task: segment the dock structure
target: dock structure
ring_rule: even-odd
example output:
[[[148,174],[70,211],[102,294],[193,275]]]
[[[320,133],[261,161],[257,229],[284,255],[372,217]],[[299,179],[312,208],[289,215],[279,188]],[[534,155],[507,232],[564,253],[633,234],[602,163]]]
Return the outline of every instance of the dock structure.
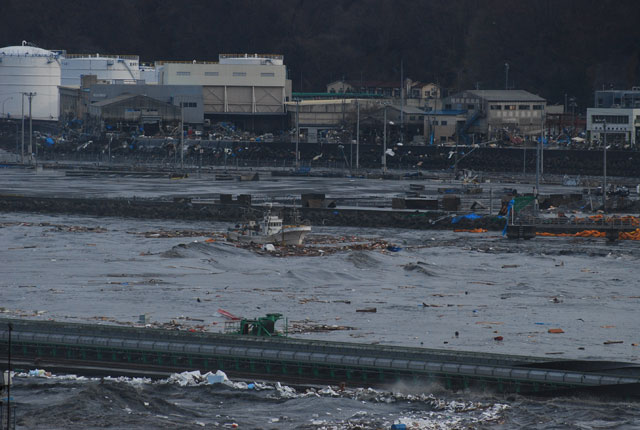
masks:
[[[506,393],[517,393],[529,395],[573,395],[580,391],[629,399],[640,398],[640,367],[636,364],[602,361],[550,360],[544,358],[418,348],[306,340],[278,337],[262,337],[113,326],[12,319],[0,319],[0,359],[6,362],[10,333],[7,324],[12,323],[11,356],[15,367],[35,366],[56,371],[71,371],[82,374],[110,374],[154,376],[160,377],[185,370],[224,371],[232,377],[252,379],[275,380],[294,383],[329,384],[344,383],[351,386],[382,386],[399,382],[424,386],[434,382],[453,390],[471,388]]]
[[[508,237],[518,239],[529,239],[539,235],[573,235],[587,237],[594,234],[588,232],[598,232],[600,236],[606,237],[610,241],[618,240],[621,233],[633,233],[637,231],[639,227],[638,218],[634,217],[605,217],[601,215],[584,218],[546,218],[530,216],[519,216],[513,220],[510,220],[506,231]]]

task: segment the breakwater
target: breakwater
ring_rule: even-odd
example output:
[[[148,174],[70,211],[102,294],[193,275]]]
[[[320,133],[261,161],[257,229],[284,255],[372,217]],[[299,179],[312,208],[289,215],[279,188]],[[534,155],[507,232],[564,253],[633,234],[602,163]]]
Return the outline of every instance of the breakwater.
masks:
[[[345,383],[351,385],[379,385],[403,381],[416,383],[441,382],[448,389],[465,389],[472,386],[504,393],[518,393],[536,395],[574,394],[578,390],[631,399],[638,397],[639,378],[638,367],[630,363],[597,361],[549,360],[543,358],[470,352],[305,340],[274,337],[264,337],[171,331],[152,329],[21,320],[0,320],[0,343],[4,357],[10,348],[14,358],[29,363],[48,364],[87,371],[90,365],[93,373],[102,371],[146,374],[150,371],[160,374],[183,370],[223,370],[231,375],[316,383]]]
[[[223,204],[215,202],[201,202],[185,198],[176,198],[172,200],[158,199],[114,198],[78,198],[17,196],[5,195],[0,197],[0,211],[8,212],[56,213],[155,219],[178,219],[236,223],[248,219],[256,219],[262,216],[263,206],[234,204]],[[450,214],[441,210],[430,211],[358,208],[341,208],[296,208],[298,215],[304,220],[308,220],[312,225],[393,228],[422,229],[449,229],[453,227]],[[455,228],[484,228],[488,230],[501,230],[504,226],[504,220],[494,216],[488,216],[477,219],[463,219],[455,224]],[[290,207],[279,208],[283,213],[285,222],[292,222],[294,209]]]

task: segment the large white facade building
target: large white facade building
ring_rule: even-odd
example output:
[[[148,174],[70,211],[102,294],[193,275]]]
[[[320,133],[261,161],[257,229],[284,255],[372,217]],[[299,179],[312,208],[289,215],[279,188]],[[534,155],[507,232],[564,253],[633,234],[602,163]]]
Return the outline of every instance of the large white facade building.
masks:
[[[221,54],[218,62],[157,62],[158,83],[164,85],[202,85],[203,91],[204,115],[282,115],[286,114],[285,103],[291,98],[291,83],[287,78],[286,67],[283,62],[283,57],[278,55],[237,55]]]
[[[21,46],[13,46],[0,48],[0,117],[5,118],[17,118],[22,116],[23,108],[23,94],[32,93],[32,119],[37,120],[57,121],[59,114],[59,99],[58,88],[61,78],[60,53],[30,46],[24,41]],[[28,98],[24,96],[24,114],[28,116]]]
[[[126,55],[102,55],[66,54],[61,61],[61,85],[79,87],[81,83],[81,75],[96,75],[98,80],[115,81],[121,83],[135,83],[141,79],[140,65],[138,56]]]
[[[596,139],[602,142],[606,133],[607,143],[625,143],[634,146],[640,142],[640,108],[587,108],[587,130],[590,140]]]

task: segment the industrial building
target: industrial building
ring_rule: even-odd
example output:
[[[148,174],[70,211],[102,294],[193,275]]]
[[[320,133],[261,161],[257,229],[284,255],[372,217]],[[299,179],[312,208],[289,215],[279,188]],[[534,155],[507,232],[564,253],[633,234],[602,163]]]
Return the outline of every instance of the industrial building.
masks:
[[[615,108],[587,108],[587,131],[589,140],[598,140],[603,143],[606,133],[606,139],[607,143],[615,143],[625,145],[630,145],[635,147],[640,140],[640,108]]]
[[[0,48],[0,102],[2,118],[12,118],[22,117],[23,110],[25,116],[29,116],[29,93],[31,100],[31,115],[34,120],[49,121],[57,121],[59,116],[59,97],[58,88],[61,78],[60,52],[51,51],[32,46],[23,40],[22,46],[12,46]]]
[[[594,108],[640,108],[640,87],[632,87],[632,90],[609,90],[595,91],[594,104]]]
[[[375,95],[390,99],[401,99],[400,82],[376,81],[338,80],[327,84],[327,93],[332,94],[358,94],[359,98],[365,95]],[[441,96],[440,85],[433,83],[425,83],[407,78],[404,81],[404,95],[405,105],[431,110],[439,108],[438,102]]]
[[[230,121],[247,130],[283,130],[287,123],[285,103],[291,99],[291,82],[288,78],[282,55],[219,54],[219,62],[174,62],[168,61],[156,62],[159,85],[202,85],[204,114],[211,122]]]
[[[61,61],[61,85],[66,87],[80,86],[81,82],[81,76],[86,75],[95,75],[98,80],[105,80],[111,82],[136,83],[141,80],[140,64],[138,56],[132,55],[103,55],[65,54]]]
[[[163,102],[147,96],[141,95],[126,94],[120,96],[91,104],[88,109],[89,118],[101,123],[103,128],[112,128],[120,130],[125,130],[132,127],[143,128],[146,134],[154,134],[160,130],[165,125],[177,124],[181,119],[181,110],[179,106]]]
[[[351,98],[349,99],[302,100],[297,100],[286,104],[291,117],[292,124],[298,123],[301,137],[300,141],[309,143],[328,142],[327,137],[329,131],[350,125],[356,121],[357,109],[356,103],[360,102],[360,107],[364,113],[372,100],[359,100]]]
[[[297,119],[300,129],[301,141],[310,143],[323,142],[331,142],[326,137],[330,130],[355,130],[359,110],[360,121],[369,127],[373,124],[383,126],[385,108],[389,127],[400,129],[401,120],[404,122],[404,133],[411,138],[418,136],[422,140],[425,110],[406,105],[402,110],[400,105],[393,105],[390,101],[368,98],[362,99],[353,97],[349,98],[320,99],[316,100],[298,100],[287,103],[287,108],[291,116],[291,121],[294,125]]]
[[[183,108],[182,116],[185,124],[198,128],[202,126],[204,122],[202,96],[202,87],[189,85],[164,85],[130,84],[110,84],[97,80],[95,75],[84,75],[82,79],[82,84],[80,88],[68,87],[60,87],[61,118],[67,121],[76,119],[85,120],[92,106],[98,103],[111,101],[115,99],[124,100],[124,105],[128,102],[139,103],[135,98],[122,99],[122,96],[140,95],[149,97],[157,101]],[[123,116],[121,124],[125,124],[131,121],[131,117],[126,119]],[[136,110],[138,105],[131,105],[130,109]]]
[[[595,92],[594,103],[595,107],[587,109],[586,127],[589,140],[598,140],[603,143],[606,134],[607,143],[635,146],[640,142],[640,87],[634,87],[630,90],[604,90]]]
[[[202,87],[195,85],[154,85],[140,84],[136,85],[118,84],[100,84],[98,83],[90,86],[88,93],[88,103],[91,105],[125,95],[143,95],[159,101],[165,103],[180,107],[181,103],[184,108],[183,116],[185,124],[202,125],[204,120],[203,111],[203,104]]]
[[[457,120],[455,138],[464,140],[464,144],[483,139],[490,140],[507,136],[516,136],[520,139],[526,140],[542,133],[545,117],[546,99],[523,90],[468,90],[443,99],[443,112],[460,111],[466,111],[464,122]]]

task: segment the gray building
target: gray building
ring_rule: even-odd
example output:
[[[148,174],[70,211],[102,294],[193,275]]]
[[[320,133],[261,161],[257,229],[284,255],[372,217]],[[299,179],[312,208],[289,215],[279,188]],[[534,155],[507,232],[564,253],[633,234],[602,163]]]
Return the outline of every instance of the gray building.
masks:
[[[155,124],[159,127],[166,124],[178,124],[181,118],[180,107],[143,95],[138,95],[127,94],[90,104],[88,112],[89,117],[100,122],[105,125],[110,125],[122,128],[127,125],[135,125],[144,126],[148,124]]]
[[[89,86],[88,103],[89,107],[94,104],[125,95],[142,95],[169,104],[179,107],[181,103],[184,107],[183,115],[185,124],[197,125],[202,125],[204,120],[203,101],[202,87],[197,85],[148,85],[144,84],[140,85],[118,84],[114,85],[106,84],[98,84]]]
[[[640,87],[634,87],[630,90],[604,90],[595,92],[594,108],[640,108]]]
[[[538,135],[542,132],[545,117],[546,99],[523,90],[467,90],[449,97],[443,100],[443,107],[445,111],[456,110],[454,111],[467,110],[466,120],[457,124],[457,134],[461,137],[467,137],[474,134],[486,139],[492,139],[502,135],[518,136],[526,140]]]

